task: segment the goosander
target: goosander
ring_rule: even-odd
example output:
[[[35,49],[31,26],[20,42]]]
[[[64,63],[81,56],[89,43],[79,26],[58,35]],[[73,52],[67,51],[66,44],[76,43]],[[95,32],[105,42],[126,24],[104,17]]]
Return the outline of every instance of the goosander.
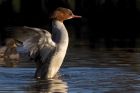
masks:
[[[66,20],[74,18],[81,18],[81,16],[74,15],[70,9],[61,7],[58,7],[52,14],[51,19],[52,17],[52,34],[46,30],[41,28],[30,27],[26,26],[22,27],[18,27],[15,29],[14,38],[19,41],[23,42],[23,47],[29,50],[30,56],[35,62],[36,64],[35,78],[44,79],[53,79],[59,70],[62,64],[66,54],[69,41],[69,38],[67,30],[63,22]]]
[[[6,47],[4,53],[3,57],[4,55],[4,61],[6,65],[6,66],[11,67],[15,67],[19,62],[20,56],[16,49],[17,47],[15,40],[10,38],[11,39],[7,39],[6,42]]]

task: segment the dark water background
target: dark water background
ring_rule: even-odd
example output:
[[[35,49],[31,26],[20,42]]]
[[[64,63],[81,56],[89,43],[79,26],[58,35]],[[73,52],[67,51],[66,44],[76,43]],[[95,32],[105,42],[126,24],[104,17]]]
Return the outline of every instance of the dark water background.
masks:
[[[18,66],[13,68],[11,67],[0,67],[0,93],[139,93],[140,91],[140,61],[139,63],[140,57],[140,51],[133,49],[112,49],[108,50],[102,49],[98,49],[78,48],[69,48],[68,52],[65,59],[62,67],[60,70],[59,75],[60,73],[60,78],[58,79],[46,81],[44,80],[37,80],[33,78],[35,69],[33,63],[26,60],[24,58]]]

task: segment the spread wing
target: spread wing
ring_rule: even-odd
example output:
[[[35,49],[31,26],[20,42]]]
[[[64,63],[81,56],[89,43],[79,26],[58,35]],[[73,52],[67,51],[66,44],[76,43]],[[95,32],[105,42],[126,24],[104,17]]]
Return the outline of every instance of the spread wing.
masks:
[[[48,31],[40,28],[36,28],[24,26],[25,27],[17,27],[13,29],[15,30],[11,30],[7,31],[9,32],[9,37],[14,38],[15,40],[23,43],[23,47],[27,49],[29,52],[31,57],[33,58],[37,58],[38,55],[39,57],[39,58],[42,62],[46,61],[49,57],[55,50],[56,44],[55,46],[55,42],[53,42],[51,35]]]

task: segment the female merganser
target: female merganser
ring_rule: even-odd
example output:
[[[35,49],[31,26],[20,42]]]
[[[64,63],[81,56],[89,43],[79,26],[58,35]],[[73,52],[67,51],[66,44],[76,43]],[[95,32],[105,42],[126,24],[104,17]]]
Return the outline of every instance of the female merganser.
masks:
[[[74,15],[70,9],[59,7],[53,13],[51,17],[53,19],[52,24],[52,35],[46,30],[45,29],[29,27],[26,26],[17,28],[15,31],[16,31],[15,35],[16,39],[23,42],[23,46],[30,51],[30,56],[36,63],[37,68],[35,73],[35,77],[37,78],[46,79],[50,79],[54,78],[56,74],[60,68],[64,59],[67,49],[69,40],[68,33],[66,28],[64,24],[63,23],[64,20],[75,18],[81,18],[81,16],[78,16]],[[18,34],[19,33],[21,34]]]
[[[4,60],[6,64],[6,66],[11,67],[15,67],[19,61],[20,57],[20,56],[16,49],[17,48],[16,43],[14,39],[7,39],[6,44],[6,48],[4,52]]]

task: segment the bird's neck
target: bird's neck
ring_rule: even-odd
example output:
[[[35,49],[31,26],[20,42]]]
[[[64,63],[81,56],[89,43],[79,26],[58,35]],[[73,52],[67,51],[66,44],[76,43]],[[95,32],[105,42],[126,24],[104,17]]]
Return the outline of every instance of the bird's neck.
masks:
[[[53,20],[52,23],[53,28],[55,26],[57,26],[57,28],[64,26],[63,21],[57,20]]]
[[[52,34],[53,40],[56,44],[60,45],[64,45],[64,46],[68,44],[69,39],[67,29],[66,30],[65,26],[62,21],[56,20],[55,19],[52,23]]]

